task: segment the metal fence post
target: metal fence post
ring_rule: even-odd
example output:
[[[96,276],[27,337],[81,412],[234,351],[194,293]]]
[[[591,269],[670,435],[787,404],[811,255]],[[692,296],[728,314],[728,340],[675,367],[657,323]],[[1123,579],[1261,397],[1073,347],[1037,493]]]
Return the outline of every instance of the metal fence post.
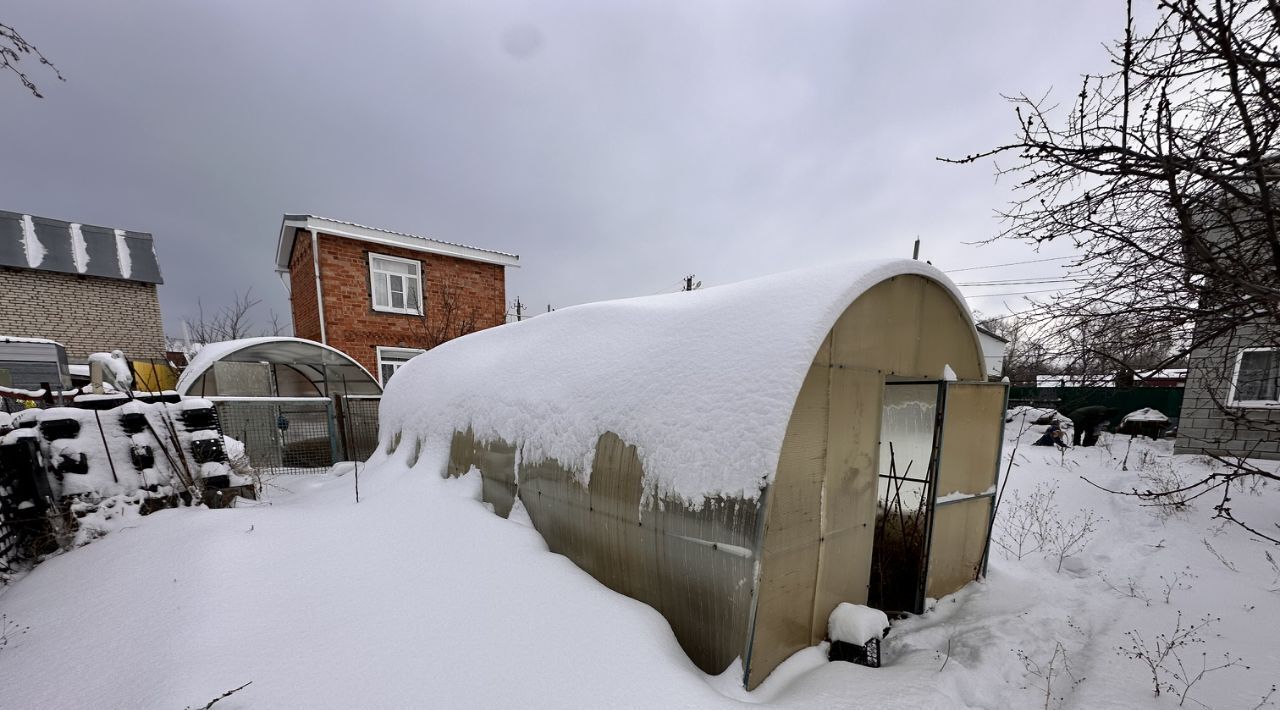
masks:
[[[336,463],[340,460],[339,456],[340,448],[338,440],[338,431],[335,413],[335,403],[334,399],[327,399],[326,414],[327,415],[331,457],[330,466]]]

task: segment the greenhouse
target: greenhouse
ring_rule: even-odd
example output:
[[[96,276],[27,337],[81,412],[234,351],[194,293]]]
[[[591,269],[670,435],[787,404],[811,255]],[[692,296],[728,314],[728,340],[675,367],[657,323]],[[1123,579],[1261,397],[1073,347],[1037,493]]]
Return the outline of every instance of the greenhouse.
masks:
[[[824,640],[829,613],[841,602],[863,603],[891,613],[922,611],[925,600],[954,592],[984,572],[1001,441],[1005,385],[985,382],[983,352],[971,317],[960,294],[940,271],[919,261],[894,260],[825,266],[690,292],[583,305],[466,336],[416,357],[398,373],[382,400],[379,458],[449,477],[480,471],[483,498],[499,516],[527,518],[549,544],[608,587],[653,606],[666,617],[685,652],[705,672],[718,675],[739,661],[743,686],[752,690],[788,655]]]
[[[343,352],[318,342],[293,337],[273,336],[224,341],[204,345],[178,379],[177,390],[182,395],[205,397],[327,397],[334,395],[380,395],[381,388],[366,369]]]
[[[376,446],[377,410],[382,388],[366,369],[343,352],[322,343],[299,338],[272,336],[217,342],[203,346],[180,376],[175,389],[183,396],[207,398],[215,403],[223,433],[243,443],[249,464],[263,473],[314,473],[324,471],[339,461],[366,458]]]

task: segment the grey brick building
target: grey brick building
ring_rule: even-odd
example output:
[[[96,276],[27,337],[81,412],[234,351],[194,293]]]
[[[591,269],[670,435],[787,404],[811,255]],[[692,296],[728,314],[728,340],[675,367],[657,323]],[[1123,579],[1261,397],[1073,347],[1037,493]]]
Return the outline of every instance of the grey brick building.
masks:
[[[1200,453],[1280,460],[1280,348],[1276,347],[1280,328],[1266,323],[1254,323],[1239,327],[1191,352],[1186,386],[1175,453]]]
[[[129,358],[163,358],[165,346],[157,288],[162,279],[151,234],[67,222],[0,210],[0,335],[51,339],[64,344],[69,360],[82,363],[90,353],[121,348]]]

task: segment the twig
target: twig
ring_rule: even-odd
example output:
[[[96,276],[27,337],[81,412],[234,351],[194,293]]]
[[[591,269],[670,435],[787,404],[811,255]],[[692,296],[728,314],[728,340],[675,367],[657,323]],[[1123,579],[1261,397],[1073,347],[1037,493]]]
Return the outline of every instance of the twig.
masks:
[[[1205,547],[1209,551],[1228,569],[1233,572],[1238,572],[1237,567],[1216,550],[1206,538],[1202,538],[1202,542]]]
[[[241,686],[225,692],[209,701],[208,703],[198,708],[187,707],[186,710],[210,710],[211,707],[219,701],[228,697],[250,685],[254,681],[250,681]]]

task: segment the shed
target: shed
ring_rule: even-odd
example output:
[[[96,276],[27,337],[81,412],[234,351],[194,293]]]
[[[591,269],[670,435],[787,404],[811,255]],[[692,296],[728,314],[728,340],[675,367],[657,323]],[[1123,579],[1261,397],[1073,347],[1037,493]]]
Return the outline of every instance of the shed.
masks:
[[[698,291],[577,306],[477,333],[441,345],[403,366],[383,396],[379,450],[370,465],[391,461],[447,476],[481,474],[483,498],[499,516],[526,515],[554,552],[562,553],[607,586],[651,605],[665,616],[688,656],[708,674],[733,669],[751,690],[790,654],[824,639],[829,613],[841,602],[869,604],[890,612],[922,612],[924,600],[950,594],[983,573],[1002,436],[1005,385],[986,382],[983,354],[970,313],[957,290],[940,271],[919,261],[892,260],[821,266]]]

